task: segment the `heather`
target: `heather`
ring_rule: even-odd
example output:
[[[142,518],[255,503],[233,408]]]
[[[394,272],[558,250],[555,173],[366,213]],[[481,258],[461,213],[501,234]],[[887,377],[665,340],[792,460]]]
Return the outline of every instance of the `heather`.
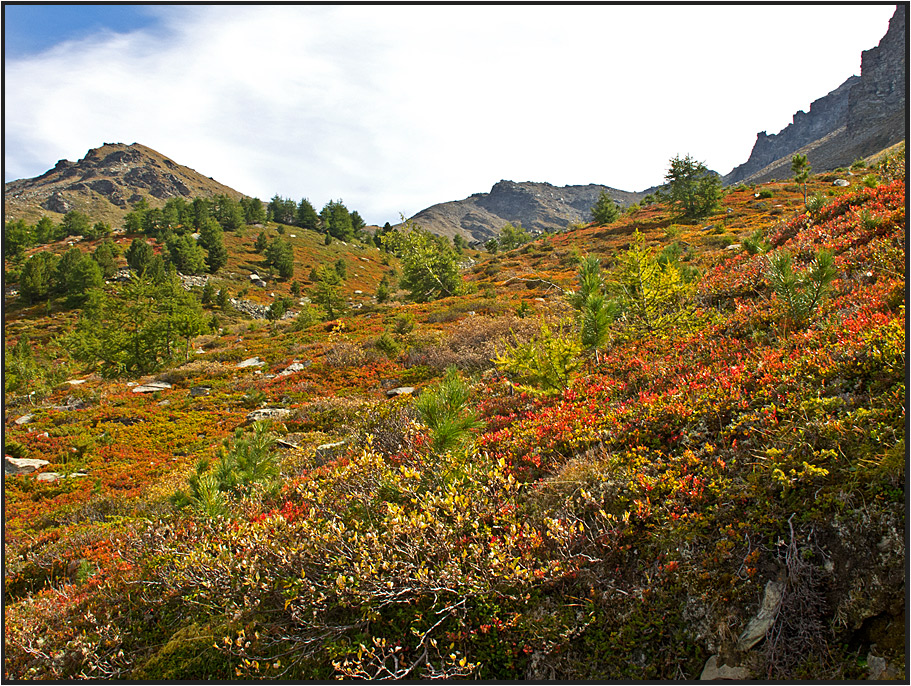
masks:
[[[903,175],[837,189],[826,175],[809,177],[809,193],[789,182],[725,189],[697,222],[662,199],[582,227],[459,258],[420,231],[406,252],[385,251],[403,236],[355,247],[347,222],[330,244],[303,225],[287,241],[295,261],[323,268],[296,278],[315,294],[312,306],[292,296],[292,276],[275,279],[276,295],[289,297],[295,316],[254,321],[215,302],[199,318],[220,322],[175,338],[176,353],[161,352],[155,369],[111,369],[66,345],[85,320],[65,302],[21,303],[6,313],[7,359],[22,385],[9,388],[8,416],[34,415],[29,423],[5,425],[6,453],[46,459],[64,478],[46,483],[30,473],[5,479],[5,677],[17,679],[458,678],[489,679],[697,679],[711,656],[761,679],[865,679],[870,659],[884,657],[900,671],[904,664],[906,487],[905,184]],[[226,272],[259,262],[251,234],[225,233]],[[754,644],[744,639],[772,584],[779,594],[773,620]],[[156,379],[172,385],[155,393],[134,393],[127,383]],[[406,273],[389,300],[366,296]],[[441,268],[421,273],[421,254],[433,254]],[[273,221],[265,231],[276,240],[287,232]],[[331,265],[348,263],[348,280]],[[261,366],[237,366],[256,356]]]

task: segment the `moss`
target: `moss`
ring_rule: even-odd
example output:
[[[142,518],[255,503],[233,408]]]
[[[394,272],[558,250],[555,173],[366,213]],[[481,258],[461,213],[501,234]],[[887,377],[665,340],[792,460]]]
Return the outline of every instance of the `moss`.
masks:
[[[213,646],[227,634],[227,627],[220,627],[216,629],[209,625],[200,626],[195,623],[176,631],[160,650],[132,673],[131,678],[146,680],[224,679],[233,677],[237,661]]]

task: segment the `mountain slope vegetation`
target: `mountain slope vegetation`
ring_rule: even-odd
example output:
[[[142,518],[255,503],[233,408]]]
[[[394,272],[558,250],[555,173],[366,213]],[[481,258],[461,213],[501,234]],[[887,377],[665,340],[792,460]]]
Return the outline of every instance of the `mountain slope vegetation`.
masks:
[[[557,232],[490,255],[456,247],[416,231],[385,240],[330,240],[327,233],[270,222],[225,233],[227,263],[210,276],[214,289],[167,270],[156,284],[184,283],[209,327],[175,339],[176,353],[145,373],[130,373],[76,359],[72,342],[85,312],[52,288],[32,303],[9,295],[6,309],[7,455],[48,460],[37,472],[5,476],[5,677],[18,679],[457,678],[501,679],[695,679],[712,669],[742,679],[905,678],[906,229],[904,151],[876,166],[811,176],[807,191],[791,181],[724,189],[710,215],[688,220],[661,199],[625,210],[613,223]],[[435,263],[412,258],[420,249],[460,266],[457,287],[415,299],[398,286],[403,275],[434,278]],[[273,285],[250,287],[243,300],[270,307],[286,296],[294,315],[254,319],[216,294],[225,287],[234,295],[254,267]],[[268,276],[255,242],[292,241],[294,276]],[[155,336],[186,321],[167,311]],[[109,299],[142,280],[103,285]],[[161,255],[167,240],[148,244]]]

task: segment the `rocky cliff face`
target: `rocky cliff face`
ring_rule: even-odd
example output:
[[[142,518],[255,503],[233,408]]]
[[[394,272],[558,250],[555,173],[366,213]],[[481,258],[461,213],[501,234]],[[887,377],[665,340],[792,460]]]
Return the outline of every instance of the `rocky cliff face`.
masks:
[[[471,241],[483,242],[498,235],[505,223],[520,224],[529,231],[551,231],[563,229],[570,223],[587,222],[591,220],[590,210],[603,190],[622,208],[638,201],[645,193],[627,192],[596,184],[557,187],[548,183],[501,181],[492,187],[489,193],[477,193],[465,199],[433,205],[410,218],[420,226],[435,233],[451,237],[458,234]]]
[[[174,161],[147,147],[136,143],[130,145],[105,143],[102,147],[89,150],[84,158],[76,162],[61,160],[49,171],[35,178],[17,180],[5,184],[5,221],[22,218],[32,221],[43,215],[63,214],[71,210],[83,211],[95,218],[117,224],[133,205],[144,197],[152,207],[162,206],[169,198],[224,195],[239,199],[242,194]]]
[[[884,145],[892,145],[905,136],[904,121],[906,102],[906,19],[907,5],[899,5],[891,20],[888,31],[878,46],[862,53],[861,76],[860,82],[850,91],[847,121],[847,132],[850,137],[862,137],[873,127],[888,136]]]
[[[861,77],[852,76],[834,91],[812,103],[808,113],[796,112],[791,124],[777,134],[759,133],[749,159],[722,178],[725,185],[743,182],[760,182],[790,176],[790,158],[796,153],[806,154],[815,172],[823,171],[850,164],[856,159],[871,155],[905,138],[906,94],[905,80],[906,68],[906,5],[899,5],[890,22],[889,29],[877,47],[862,53]]]

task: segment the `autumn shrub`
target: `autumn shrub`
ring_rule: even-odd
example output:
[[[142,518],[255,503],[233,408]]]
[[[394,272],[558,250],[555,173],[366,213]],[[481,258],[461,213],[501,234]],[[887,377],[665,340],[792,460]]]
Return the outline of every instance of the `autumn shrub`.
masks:
[[[365,351],[361,346],[347,342],[343,341],[334,344],[324,355],[324,361],[327,366],[341,368],[359,366],[364,364],[367,359],[367,355]]]
[[[414,344],[406,355],[406,366],[425,365],[441,372],[452,365],[469,372],[481,371],[493,367],[498,350],[506,346],[509,341],[524,342],[534,335],[538,325],[532,319],[517,317],[510,314],[501,316],[474,315],[463,319],[441,339],[434,339],[422,345]]]
[[[403,336],[409,333],[414,329],[415,323],[415,318],[413,313],[405,311],[397,315],[396,316],[393,321],[393,331],[397,334]]]
[[[333,435],[354,432],[360,424],[360,415],[364,408],[363,403],[357,400],[345,398],[328,396],[319,398],[304,404],[297,408],[295,412],[295,422],[304,430],[321,432]]]
[[[356,417],[356,426],[353,430],[351,444],[356,449],[365,449],[369,443],[375,451],[385,456],[394,455],[410,447],[414,439],[418,415],[411,397],[407,396],[400,397],[374,404],[366,404],[359,408]]]

